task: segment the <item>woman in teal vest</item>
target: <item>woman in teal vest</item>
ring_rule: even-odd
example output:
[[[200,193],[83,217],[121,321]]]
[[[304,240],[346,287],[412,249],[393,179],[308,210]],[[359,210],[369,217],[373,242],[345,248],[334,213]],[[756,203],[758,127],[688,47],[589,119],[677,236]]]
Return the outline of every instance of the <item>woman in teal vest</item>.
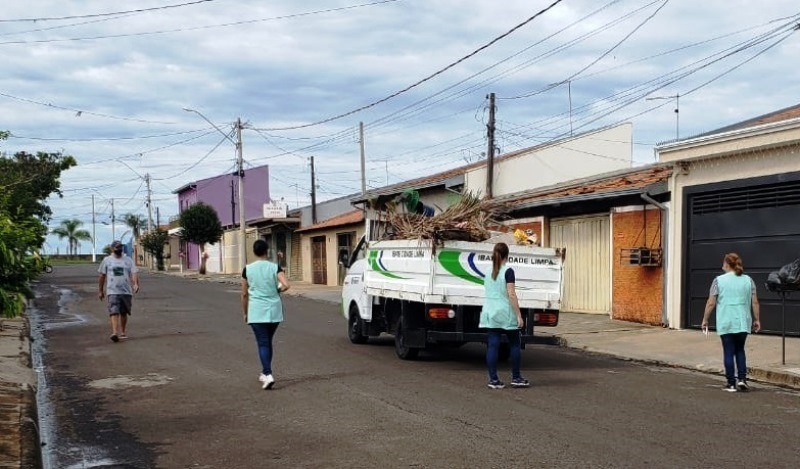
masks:
[[[746,379],[746,367],[745,342],[749,333],[753,331],[757,332],[761,330],[759,304],[754,281],[747,275],[743,275],[743,266],[741,258],[734,252],[725,256],[722,268],[725,273],[713,281],[703,317],[702,328],[707,334],[710,314],[716,309],[716,332],[721,338],[724,356],[724,364],[727,383],[724,389],[729,392],[741,391],[745,392],[749,390]]]
[[[245,322],[251,326],[255,336],[262,368],[259,381],[262,385],[262,389],[271,389],[275,383],[271,365],[273,354],[273,338],[278,326],[283,320],[283,308],[280,293],[289,290],[289,284],[281,267],[274,263],[267,260],[268,244],[263,240],[256,240],[253,246],[253,251],[258,260],[246,266],[242,273],[242,305]]]
[[[481,311],[479,327],[487,329],[487,363],[489,378],[488,387],[492,389],[501,389],[506,386],[499,378],[497,374],[497,365],[502,334],[506,336],[510,347],[510,359],[512,367],[511,387],[530,387],[530,382],[522,377],[520,371],[521,363],[520,330],[524,324],[515,290],[515,273],[507,264],[509,249],[505,243],[498,243],[494,248],[492,256],[493,265],[492,274],[484,278],[485,294],[485,303]]]

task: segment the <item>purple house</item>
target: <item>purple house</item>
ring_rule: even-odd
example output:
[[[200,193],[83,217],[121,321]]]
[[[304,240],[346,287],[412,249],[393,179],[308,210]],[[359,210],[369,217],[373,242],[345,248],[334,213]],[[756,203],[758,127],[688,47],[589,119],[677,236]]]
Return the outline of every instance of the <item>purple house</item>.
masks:
[[[179,213],[195,203],[202,202],[214,208],[218,214],[222,227],[230,227],[239,223],[238,190],[238,177],[235,173],[216,176],[187,184],[172,192],[178,195]],[[263,205],[270,201],[269,184],[269,170],[268,165],[244,170],[245,214],[246,222],[263,217]],[[184,249],[186,260],[184,265],[189,269],[199,269],[200,250],[198,245],[188,243]]]

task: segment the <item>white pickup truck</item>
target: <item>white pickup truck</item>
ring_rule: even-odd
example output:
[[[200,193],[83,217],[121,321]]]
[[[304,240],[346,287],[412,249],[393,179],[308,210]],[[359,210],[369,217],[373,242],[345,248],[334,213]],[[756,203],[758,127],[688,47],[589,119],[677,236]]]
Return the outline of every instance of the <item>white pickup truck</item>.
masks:
[[[396,355],[402,359],[414,359],[420,351],[432,345],[459,346],[469,342],[486,342],[486,333],[478,327],[480,311],[484,302],[483,278],[492,271],[491,254],[495,243],[450,241],[435,246],[431,241],[401,240],[368,242],[363,237],[350,259],[343,261],[348,268],[342,294],[343,315],[348,320],[348,335],[351,342],[361,344],[383,333],[394,334]],[[516,289],[525,322],[522,344],[533,342],[533,326],[557,326],[562,293],[562,279],[564,251],[560,249],[510,245],[509,266],[515,270]],[[502,344],[501,356],[509,354],[508,344]]]

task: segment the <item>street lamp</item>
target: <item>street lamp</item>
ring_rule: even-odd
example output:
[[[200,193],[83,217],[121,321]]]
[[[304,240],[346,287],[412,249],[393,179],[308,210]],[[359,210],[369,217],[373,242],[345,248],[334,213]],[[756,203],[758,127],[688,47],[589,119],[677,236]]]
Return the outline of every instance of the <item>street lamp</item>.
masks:
[[[674,111],[676,118],[676,140],[679,140],[679,102],[680,94],[669,96],[664,96],[650,97],[646,98],[647,101],[658,100],[668,100],[675,99],[676,103],[676,107],[675,107]]]
[[[242,150],[242,136],[241,131],[243,126],[240,117],[236,122],[236,142],[231,138],[229,134],[223,131],[209,119],[199,111],[188,108],[183,108],[184,111],[194,113],[213,126],[218,131],[225,136],[226,139],[235,145],[237,155],[238,181],[239,222],[240,228],[239,257],[240,261],[239,270],[243,270],[246,265],[246,220],[244,188],[243,151]]]

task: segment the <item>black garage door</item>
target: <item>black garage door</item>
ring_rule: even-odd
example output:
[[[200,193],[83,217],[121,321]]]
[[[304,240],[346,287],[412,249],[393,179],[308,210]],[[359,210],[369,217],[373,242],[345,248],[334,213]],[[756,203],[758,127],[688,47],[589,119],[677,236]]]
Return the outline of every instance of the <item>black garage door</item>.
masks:
[[[720,275],[724,255],[729,252],[738,252],[743,259],[745,270],[756,282],[761,303],[761,319],[764,332],[781,332],[781,312],[779,296],[767,291],[764,285],[768,273],[800,256],[800,172],[784,175],[693,187],[686,190],[684,243],[686,267],[683,282],[683,303],[686,314],[684,327],[699,328],[710,286],[714,277]],[[800,292],[790,296],[787,305],[787,330],[793,333],[800,333]]]

